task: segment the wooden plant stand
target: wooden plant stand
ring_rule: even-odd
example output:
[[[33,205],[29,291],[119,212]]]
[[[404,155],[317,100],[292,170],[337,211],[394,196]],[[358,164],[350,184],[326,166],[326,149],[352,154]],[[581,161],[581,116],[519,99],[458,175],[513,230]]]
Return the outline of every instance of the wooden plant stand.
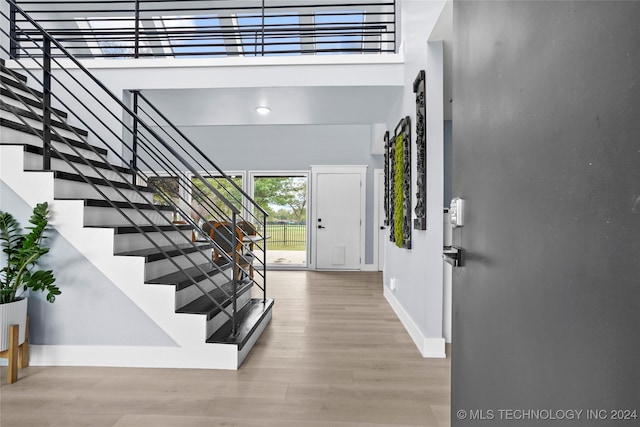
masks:
[[[0,352],[0,358],[8,358],[8,369],[7,380],[8,384],[12,384],[18,380],[18,368],[22,369],[28,366],[29,362],[29,354],[28,337],[29,329],[27,316],[27,320],[25,334],[25,340],[23,344],[19,346],[19,325],[9,325],[9,347],[7,350]]]

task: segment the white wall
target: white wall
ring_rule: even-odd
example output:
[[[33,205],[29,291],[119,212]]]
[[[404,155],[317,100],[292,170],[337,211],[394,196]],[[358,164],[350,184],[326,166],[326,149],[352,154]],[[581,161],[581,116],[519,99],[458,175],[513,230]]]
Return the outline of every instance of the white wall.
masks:
[[[412,85],[420,69],[426,70],[427,154],[427,231],[412,230],[412,249],[402,249],[387,241],[384,275],[384,289],[386,297],[404,324],[423,356],[428,357],[445,357],[445,341],[443,337],[443,272],[442,249],[443,235],[442,206],[444,181],[443,174],[444,113],[443,108],[443,42],[426,42],[444,2],[436,2],[413,0],[403,0],[399,4],[405,62],[405,87],[402,99],[397,102],[389,116],[387,126],[392,134],[400,118],[409,115],[412,121],[412,141],[415,141],[415,96]],[[416,180],[416,157],[412,155],[412,205],[415,206]],[[395,283],[395,289],[390,289],[391,278]],[[411,151],[415,152],[415,142]]]

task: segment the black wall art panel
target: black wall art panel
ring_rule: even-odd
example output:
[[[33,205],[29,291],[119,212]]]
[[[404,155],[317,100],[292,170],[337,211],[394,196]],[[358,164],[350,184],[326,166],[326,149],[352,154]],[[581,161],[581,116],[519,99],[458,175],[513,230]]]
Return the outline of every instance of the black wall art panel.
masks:
[[[416,95],[416,144],[417,148],[416,152],[417,160],[417,187],[415,212],[416,216],[414,220],[414,228],[420,230],[426,230],[427,226],[426,207],[427,209],[426,190],[427,181],[426,166],[426,118],[425,95],[425,71],[421,70],[418,74],[413,85],[413,91]]]
[[[389,198],[389,180],[390,176],[389,171],[390,164],[389,153],[389,133],[387,130],[384,135],[384,194],[384,211],[385,215],[384,224],[389,226],[390,219]]]

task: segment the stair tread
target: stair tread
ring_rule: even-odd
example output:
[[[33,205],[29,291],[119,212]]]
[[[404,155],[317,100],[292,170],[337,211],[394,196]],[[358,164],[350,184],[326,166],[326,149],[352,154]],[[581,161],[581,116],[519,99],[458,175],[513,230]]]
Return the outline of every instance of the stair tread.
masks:
[[[8,76],[4,75],[0,75],[0,82],[6,85],[12,86],[15,88],[31,94],[33,96],[37,98],[42,98],[44,94],[40,91],[26,85],[24,81],[18,81]]]
[[[10,112],[14,114],[29,118],[35,120],[43,121],[43,117],[37,114],[26,109],[21,108],[4,102],[0,100],[0,109]],[[75,132],[85,137],[88,136],[88,132],[85,130],[68,124],[60,121],[52,117],[51,119],[51,123],[54,127],[58,128],[72,132]]]
[[[10,69],[5,66],[4,62],[0,62],[0,71],[1,71],[5,73],[26,83],[27,81],[27,76],[24,75],[14,70]]]
[[[204,280],[208,276],[212,276],[220,272],[229,268],[231,264],[225,260],[221,260],[198,266],[201,268],[193,267],[185,268],[181,271],[174,272],[169,274],[152,279],[146,280],[146,283],[153,284],[161,284],[176,285],[176,290],[180,290],[192,284],[191,278],[196,281]],[[203,270],[206,274],[204,274],[199,270]]]
[[[184,231],[192,230],[194,228],[188,224],[172,224],[170,225],[142,225],[138,226],[142,232],[148,233],[153,232],[158,232],[158,229],[165,232],[169,231],[173,231],[177,230]],[[118,235],[129,234],[137,234],[141,232],[136,227],[132,226],[108,225],[96,225],[94,226],[86,226],[84,227],[105,228],[110,228],[114,230],[114,234]]]
[[[43,105],[41,101],[35,100],[22,95],[17,93],[13,93],[5,88],[0,88],[0,96],[5,96],[9,98],[17,100],[22,103],[27,104],[31,106],[36,108],[43,109]],[[55,114],[61,117],[66,119],[69,115],[65,112],[56,108],[50,109],[55,112]]]
[[[83,141],[69,137],[62,137],[53,133],[51,136],[51,141],[59,142],[88,150],[92,148],[99,154],[103,156],[107,156],[107,150],[101,147],[91,146],[84,141]],[[0,118],[0,126],[16,130],[24,133],[41,137],[41,129],[34,129],[18,121],[11,120],[6,118]]]
[[[112,171],[111,167],[117,171],[117,172],[131,176],[131,170],[127,168],[110,164],[96,160],[87,159],[71,154],[64,153],[65,157],[75,163],[86,165],[86,161],[97,168],[108,170]],[[41,147],[25,144],[24,143],[25,151],[34,154],[43,155],[43,148]],[[60,159],[64,160],[62,155],[53,151],[51,154],[52,158]]]
[[[53,171],[56,179],[68,180],[86,183],[85,179],[81,175],[73,173],[60,171]],[[109,181],[114,186],[118,188],[132,190],[132,186],[133,187],[140,192],[150,194],[155,194],[152,190],[147,187],[140,186],[122,182],[113,181]],[[94,184],[98,185],[109,186],[108,182],[102,178],[92,177],[87,177],[88,180]]]
[[[138,256],[145,257],[146,262],[150,262],[166,258],[166,255],[173,256],[181,255],[181,251],[186,254],[204,250],[211,249],[211,245],[207,244],[181,243],[173,245],[161,246],[159,249],[155,247],[128,251],[116,253],[115,255],[122,256]]]
[[[261,322],[273,307],[274,299],[268,299],[264,303],[262,299],[252,299],[239,313],[239,322],[236,336],[232,335],[231,319],[226,323],[207,339],[206,343],[213,343],[234,344],[238,345],[238,350],[241,350],[248,341]]]
[[[127,209],[135,207],[142,210],[151,210],[170,211],[174,211],[173,207],[164,205],[155,205],[147,203],[128,202],[124,201],[118,201],[99,199],[84,199],[84,205],[90,207],[113,207],[113,205],[118,206],[116,207]]]
[[[196,314],[204,314],[208,315],[210,319],[221,311],[219,306],[212,301],[205,295],[202,296],[184,306],[177,309],[175,313]],[[222,289],[215,289],[208,294],[219,304],[226,308],[227,306],[231,304],[231,299],[224,294],[223,290],[227,292],[229,295],[233,294],[233,287],[231,282],[221,286]],[[252,282],[246,281],[238,284],[236,294],[238,297],[252,288]]]

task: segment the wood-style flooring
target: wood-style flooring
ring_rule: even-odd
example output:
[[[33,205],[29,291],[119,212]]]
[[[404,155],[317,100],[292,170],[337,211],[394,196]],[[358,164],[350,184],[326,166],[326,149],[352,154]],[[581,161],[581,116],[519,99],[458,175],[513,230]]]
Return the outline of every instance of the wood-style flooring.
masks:
[[[449,426],[450,396],[450,359],[423,359],[403,327],[382,295],[382,277],[380,273],[356,272],[341,273],[296,271],[271,271],[269,275],[268,295],[276,300],[272,321],[239,371],[160,369],[55,367],[30,367],[19,371],[19,382],[6,385],[6,367],[1,368],[0,409],[0,427],[65,426],[163,427],[242,426],[316,427],[395,426]]]

